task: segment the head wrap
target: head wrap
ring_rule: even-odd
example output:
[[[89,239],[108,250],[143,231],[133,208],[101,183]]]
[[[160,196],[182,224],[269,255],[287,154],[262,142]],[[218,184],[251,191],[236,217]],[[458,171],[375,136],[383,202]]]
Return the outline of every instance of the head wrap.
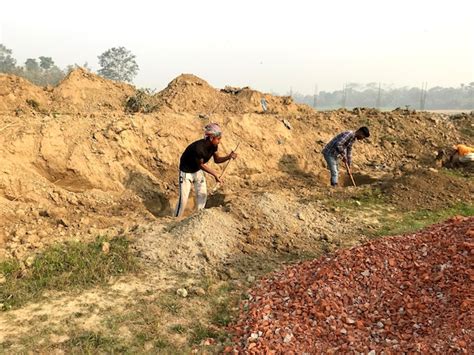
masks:
[[[217,123],[209,123],[211,124],[206,125],[204,129],[205,133],[204,132],[205,137],[220,137],[222,133],[222,131],[220,127]]]

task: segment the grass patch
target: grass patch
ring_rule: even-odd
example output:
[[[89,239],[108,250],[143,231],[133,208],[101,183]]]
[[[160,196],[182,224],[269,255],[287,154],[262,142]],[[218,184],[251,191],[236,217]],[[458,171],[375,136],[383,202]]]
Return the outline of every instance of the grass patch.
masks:
[[[190,343],[192,345],[199,345],[202,341],[210,338],[218,340],[224,340],[228,337],[224,332],[218,331],[213,328],[204,325],[200,322],[196,322],[191,326]]]
[[[36,257],[29,269],[24,269],[17,260],[8,260],[0,263],[0,272],[5,276],[6,281],[0,290],[0,303],[4,303],[2,308],[7,309],[19,307],[29,301],[38,299],[44,290],[55,290],[62,291],[76,289],[82,289],[105,283],[113,276],[135,271],[139,268],[136,260],[129,249],[129,241],[122,237],[118,237],[108,241],[110,245],[110,250],[107,254],[102,251],[102,245],[107,240],[103,237],[97,237],[95,241],[89,243],[69,242],[52,246]]]
[[[474,180],[474,176],[468,171],[461,169],[451,169],[443,168],[439,171],[443,174],[447,176],[469,180]]]
[[[176,316],[180,314],[182,307],[181,303],[178,301],[174,295],[165,295],[160,298],[160,299],[158,303],[162,309],[171,314]]]
[[[474,129],[471,127],[464,127],[460,129],[460,132],[465,136],[469,138],[474,138]]]
[[[227,300],[223,302],[218,302],[215,305],[214,311],[212,315],[211,316],[211,322],[214,324],[218,326],[223,327],[227,326],[234,318],[234,313],[232,310],[232,306]]]
[[[239,297],[233,292],[235,290],[230,284],[226,283],[220,287],[218,291],[217,297],[214,297],[211,302],[211,309],[210,320],[213,325],[220,327],[225,327],[233,320],[236,315],[234,309],[237,308],[238,304]]]
[[[338,198],[336,197],[331,199],[326,202],[330,207],[337,208],[351,209],[358,208],[368,208],[379,205],[386,204],[386,198],[383,194],[380,188],[374,188],[370,189],[365,189],[358,193],[351,196],[342,196]]]
[[[159,350],[167,354],[180,353],[178,350],[183,350],[181,346],[170,341],[172,334],[181,334],[186,333],[185,325],[177,324],[168,328],[168,320],[164,320],[164,317],[161,308],[153,302],[147,301],[139,297],[125,309],[122,313],[113,313],[109,315],[105,322],[109,333],[117,338],[120,337],[120,328],[126,326],[134,336],[128,340],[126,344],[128,349],[127,353],[135,354],[136,353],[155,353]]]
[[[95,354],[99,352],[116,353],[124,353],[127,349],[126,347],[115,339],[111,337],[104,336],[98,333],[90,332],[84,332],[71,338],[62,344],[61,343],[61,348],[67,349],[68,353],[87,354]]]
[[[394,216],[388,217],[382,221],[383,226],[379,229],[371,233],[374,236],[396,235],[413,232],[432,224],[438,223],[456,215],[469,216],[474,216],[474,205],[461,203],[451,207],[435,211],[423,210],[413,212],[409,212],[399,217]]]
[[[230,337],[224,329],[234,318],[238,311],[238,303],[242,294],[230,282],[224,282],[210,278],[204,278],[201,284],[206,290],[205,297],[196,296],[192,293],[186,298],[182,298],[171,291],[166,291],[154,298],[141,294],[122,312],[109,315],[105,323],[111,334],[119,336],[121,327],[127,327],[134,336],[126,344],[131,353],[142,353],[147,351],[171,354],[191,353],[191,349],[200,348],[205,349],[205,353],[218,353],[222,348],[222,344],[230,342]],[[201,345],[202,341],[208,339],[214,339],[211,345]]]
[[[186,332],[186,327],[180,324],[177,324],[170,327],[170,331],[174,333],[183,334]]]

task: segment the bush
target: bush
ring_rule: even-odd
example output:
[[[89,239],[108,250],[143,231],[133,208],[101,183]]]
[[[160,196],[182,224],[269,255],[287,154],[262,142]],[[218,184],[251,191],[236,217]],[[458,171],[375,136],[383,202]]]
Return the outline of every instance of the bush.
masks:
[[[139,113],[137,112],[146,113],[150,113],[154,111],[159,105],[153,103],[153,91],[149,89],[140,89],[136,91],[135,95],[127,98],[125,105],[125,111],[129,113]]]

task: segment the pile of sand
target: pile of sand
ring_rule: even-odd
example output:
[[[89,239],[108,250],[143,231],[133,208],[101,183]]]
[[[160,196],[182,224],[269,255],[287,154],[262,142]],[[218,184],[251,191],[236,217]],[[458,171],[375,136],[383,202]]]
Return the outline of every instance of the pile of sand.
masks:
[[[53,88],[44,88],[37,86],[22,78],[12,75],[0,74],[0,112],[29,112],[34,111],[46,113],[76,113],[108,111],[123,111],[126,99],[135,94],[135,88],[130,85],[105,79],[82,68],[77,68],[69,73],[67,77],[57,86]]]
[[[78,68],[70,72],[68,76],[54,89],[52,94],[54,103],[53,104],[54,110],[58,112],[85,112],[108,111],[123,111],[125,100],[136,92],[133,86],[120,82],[113,81],[105,79],[82,68]]]
[[[53,88],[41,88],[21,78],[11,75],[0,74],[0,111],[33,110],[42,112],[70,114],[79,113],[92,113],[116,111],[124,112],[127,99],[136,95],[137,91],[133,86],[120,82],[105,79],[82,68],[77,68],[69,73],[63,81]],[[183,74],[171,81],[166,88],[152,97],[146,97],[152,104],[154,110],[170,110],[176,113],[191,113],[210,118],[214,115],[219,114],[263,113],[261,100],[265,98],[268,108],[267,113],[274,114],[295,114],[308,111],[307,107],[295,104],[290,97],[282,97],[266,94],[253,90],[248,87],[231,91],[215,89],[205,81],[191,74]]]
[[[0,112],[8,112],[21,110],[22,111],[27,111],[45,109],[50,104],[50,100],[48,94],[44,89],[33,84],[27,80],[17,76],[0,73]]]
[[[236,251],[237,237],[239,233],[238,227],[239,223],[233,216],[218,208],[203,210],[182,221],[178,220],[166,226],[155,227],[136,240],[134,247],[139,251],[139,255],[144,259],[160,267],[169,268],[182,272],[206,273],[214,270],[224,263]]]
[[[217,112],[237,111],[237,107],[230,96],[217,90],[212,87],[205,81],[191,74],[182,74],[169,83],[167,87],[156,95],[156,96],[161,103],[175,112],[189,112],[207,115],[211,115]]]
[[[297,105],[290,96],[276,96],[262,93],[258,91],[248,88],[244,88],[237,93],[236,96],[239,106],[244,107],[247,112],[258,112],[263,113],[262,103],[262,99],[266,100],[267,113],[276,114],[295,114],[299,112],[304,112],[307,108],[303,105]]]
[[[171,82],[165,89],[155,96],[162,105],[176,112],[184,112],[200,114],[209,117],[216,114],[225,114],[264,113],[261,102],[265,98],[267,105],[267,113],[278,114],[287,113],[298,113],[302,108],[295,104],[290,97],[282,97],[265,94],[247,87],[243,88],[227,88],[220,90],[212,87],[205,81],[191,74],[182,74]]]

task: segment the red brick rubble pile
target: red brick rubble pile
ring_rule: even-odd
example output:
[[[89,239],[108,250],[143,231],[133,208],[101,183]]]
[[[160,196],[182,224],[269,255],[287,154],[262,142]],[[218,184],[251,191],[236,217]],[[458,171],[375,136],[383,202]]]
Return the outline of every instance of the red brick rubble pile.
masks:
[[[334,256],[306,262],[291,267],[264,280],[254,289],[250,291],[249,301],[244,303],[239,320],[230,329],[236,336],[238,346],[233,349],[226,349],[245,353],[286,354],[318,353],[322,352],[339,353],[355,352],[378,353],[383,349],[386,354],[404,352],[439,353],[474,353],[474,270],[474,218],[455,217],[441,224],[435,225],[416,234],[383,238],[352,249],[338,251]]]

